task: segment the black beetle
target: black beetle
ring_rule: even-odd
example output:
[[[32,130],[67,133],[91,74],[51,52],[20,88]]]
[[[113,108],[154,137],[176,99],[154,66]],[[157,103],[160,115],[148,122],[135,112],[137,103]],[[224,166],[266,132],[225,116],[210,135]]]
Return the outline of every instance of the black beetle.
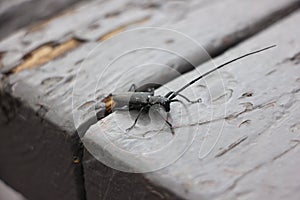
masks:
[[[148,112],[152,106],[157,105],[163,107],[165,111],[169,114],[170,108],[170,104],[173,102],[183,102],[174,98],[179,96],[186,100],[187,102],[192,103],[196,103],[201,102],[201,98],[195,101],[192,101],[186,97],[179,93],[185,89],[199,80],[213,72],[229,64],[247,56],[261,52],[274,47],[277,45],[273,45],[262,49],[251,52],[236,58],[224,63],[217,67],[205,73],[191,81],[178,90],[169,92],[164,96],[159,95],[155,96],[154,93],[154,89],[160,85],[152,84],[147,84],[137,88],[134,84],[130,87],[129,92],[125,93],[117,94],[111,94],[102,100],[105,104],[105,109],[106,115],[110,114],[114,110],[123,109],[125,108],[131,110],[135,110],[139,112],[134,122],[126,131],[131,130],[136,124],[139,118],[143,112]],[[169,119],[164,119],[166,123],[167,123],[171,130],[172,134],[174,134],[174,131],[172,125],[168,120]]]

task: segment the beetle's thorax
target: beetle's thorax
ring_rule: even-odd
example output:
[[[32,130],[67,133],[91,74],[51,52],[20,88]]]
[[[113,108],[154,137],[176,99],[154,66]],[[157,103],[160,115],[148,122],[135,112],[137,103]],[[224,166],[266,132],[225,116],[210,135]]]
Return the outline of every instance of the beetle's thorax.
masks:
[[[168,99],[169,98],[167,98],[163,96],[157,95],[159,96],[150,96],[148,97],[148,101],[150,105],[160,105],[165,108],[165,109],[168,113],[170,110],[170,103]]]

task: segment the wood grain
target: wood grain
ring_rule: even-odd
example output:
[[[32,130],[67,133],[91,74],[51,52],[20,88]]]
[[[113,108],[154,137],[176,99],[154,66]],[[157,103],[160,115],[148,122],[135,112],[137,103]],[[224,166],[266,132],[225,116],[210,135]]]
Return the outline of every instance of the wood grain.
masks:
[[[153,2],[115,0],[113,1],[92,1],[77,7],[66,14],[47,21],[35,27],[23,29],[0,43],[2,77],[1,82],[1,128],[1,156],[6,158],[0,164],[1,177],[30,198],[35,199],[47,198],[70,199],[94,198],[104,195],[97,192],[102,183],[95,184],[95,180],[106,172],[92,168],[98,165],[96,160],[82,162],[83,151],[75,128],[83,126],[82,135],[91,124],[96,122],[94,105],[102,98],[111,92],[126,91],[132,83],[139,85],[151,82],[165,84],[203,62],[210,58],[204,50],[214,55],[219,53],[262,30],[280,18],[298,8],[299,0],[279,0],[275,3],[270,0],[259,1],[255,0],[240,1],[236,0],[216,1],[192,1],[189,5],[185,2],[176,4],[171,1]],[[12,74],[12,70],[38,48],[47,44],[60,44],[73,39],[80,40],[83,44],[62,55],[49,60],[43,65]],[[136,27],[147,27],[149,26],[174,29],[191,37],[204,47],[203,49],[182,35],[172,34],[160,34],[159,29],[152,32],[137,31],[137,36],[129,31],[117,37],[119,44],[112,39],[99,42],[103,36],[115,36],[119,29],[126,30]],[[146,46],[155,49],[161,48],[168,51],[142,49],[117,60],[106,76],[101,77],[101,84],[97,85],[99,75],[110,61],[126,51]],[[170,196],[182,196],[181,189],[174,191],[177,186],[173,188],[161,183],[161,179],[155,180],[151,178],[150,186]],[[138,180],[129,189],[141,184],[142,192],[137,196],[148,195],[149,191],[143,177],[132,174],[128,177]],[[221,98],[217,90],[213,95],[216,105],[233,97],[236,91],[229,88]],[[254,41],[251,48],[257,48],[281,39],[279,35],[265,43]],[[238,113],[245,107],[258,109],[250,102],[245,102],[239,107],[230,107]],[[115,199],[120,196],[113,190],[108,190],[108,195],[116,194]],[[248,139],[231,150],[236,151],[240,146],[247,143]],[[125,178],[120,180],[120,187],[128,182]],[[228,84],[236,85],[235,75]],[[226,119],[235,121],[234,112]],[[209,112],[204,110],[200,115],[205,118]],[[271,101],[264,106],[272,108]],[[207,186],[213,185],[213,181],[207,181]],[[103,48],[94,50],[100,43]],[[205,90],[201,90],[200,95],[206,95]],[[87,56],[93,50],[94,54],[88,58]],[[245,122],[240,128],[248,127]],[[14,173],[6,173],[13,168]],[[202,71],[209,67],[201,66]],[[228,141],[223,148],[230,146]],[[224,156],[231,155],[229,150]],[[51,195],[42,196],[50,191]],[[161,189],[162,184],[167,190]],[[247,45],[244,50],[250,50]],[[195,194],[192,188],[190,194]],[[76,91],[72,91],[75,84]],[[172,173],[173,178],[178,177]],[[29,179],[30,184],[26,184]]]
[[[300,18],[300,13],[298,12],[240,44],[215,60],[216,65],[222,63],[231,58],[256,49],[276,43],[279,47],[235,63],[194,85],[182,94],[192,97],[199,96],[203,98],[203,103],[199,105],[187,105],[189,115],[183,115],[178,111],[181,109],[180,105],[173,104],[171,113],[175,129],[175,137],[161,136],[163,134],[168,134],[168,129],[147,140],[128,136],[122,129],[130,119],[123,112],[116,112],[102,120],[88,130],[84,137],[86,144],[94,154],[99,156],[98,150],[106,152],[116,159],[115,162],[125,163],[127,169],[146,170],[157,165],[183,145],[184,138],[194,131],[195,137],[192,144],[178,160],[165,168],[143,175],[153,183],[165,188],[186,199],[235,199],[242,198],[246,199],[265,198],[279,199],[283,197],[289,199],[297,199],[299,195],[299,177],[293,175],[298,168],[299,158],[299,100],[299,64],[297,56],[300,50],[299,41],[299,29],[295,26]],[[174,90],[189,80],[206,71],[212,67],[210,63],[206,63],[195,70],[174,80],[157,90],[157,94],[166,94],[166,88]],[[155,122],[149,125],[145,125],[141,122],[129,134],[142,137],[149,129],[155,133],[159,128]],[[155,140],[168,145],[155,157],[148,156],[150,148],[156,145]],[[110,142],[120,148],[137,154],[123,153],[116,148],[110,148]],[[137,153],[135,152],[147,152],[148,154]],[[243,95],[249,92],[253,95]]]

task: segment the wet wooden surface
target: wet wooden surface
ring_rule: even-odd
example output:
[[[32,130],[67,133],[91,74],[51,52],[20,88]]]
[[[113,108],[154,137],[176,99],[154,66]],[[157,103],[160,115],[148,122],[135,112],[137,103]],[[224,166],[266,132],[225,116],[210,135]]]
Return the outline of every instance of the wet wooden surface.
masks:
[[[289,0],[240,1],[236,0],[216,1],[162,2],[156,1],[116,0],[112,1],[91,1],[67,11],[62,15],[22,30],[0,42],[1,62],[1,116],[1,156],[6,158],[1,164],[0,177],[31,199],[49,198],[70,199],[118,199],[122,196],[137,198],[175,198],[192,199],[217,197],[221,198],[223,194],[228,198],[234,197],[243,192],[244,188],[229,191],[227,187],[231,186],[252,168],[261,165],[259,161],[234,169],[217,167],[223,162],[232,167],[229,158],[235,163],[244,158],[241,151],[235,150],[244,145],[245,149],[253,148],[253,141],[257,139],[260,131],[267,126],[276,122],[269,118],[263,118],[264,112],[279,113],[278,118],[283,118],[276,106],[271,105],[272,98],[276,102],[288,86],[293,87],[293,76],[300,72],[295,69],[297,59],[297,30],[296,25],[297,15],[291,17],[287,16],[299,7],[299,1]],[[177,129],[175,138],[180,139],[180,132],[186,133],[186,128],[205,130],[211,125],[208,141],[202,147],[204,157],[216,139],[215,136],[220,136],[218,145],[204,160],[197,157],[199,141],[203,141],[203,135],[196,136],[196,141],[180,160],[166,169],[149,174],[128,174],[111,169],[98,162],[81,144],[75,128],[81,127],[79,132],[87,143],[96,143],[95,149],[101,148],[101,135],[93,134],[100,124],[101,129],[113,133],[118,132],[113,119],[119,119],[125,127],[132,120],[121,113],[114,113],[96,124],[88,130],[89,126],[97,122],[94,107],[97,102],[111,92],[127,91],[132,83],[139,85],[150,82],[165,85],[156,92],[164,94],[166,87],[175,89],[191,77],[208,69],[213,65],[211,61],[204,65],[200,64],[221,53],[226,52],[215,63],[270,44],[279,44],[277,49],[231,66],[222,75],[211,79],[212,94],[210,98],[204,83],[192,89],[206,101],[195,109],[190,108],[189,112],[193,117],[185,127]],[[265,157],[266,162],[291,147],[296,150],[298,146],[289,146],[284,143]],[[284,74],[290,82],[281,83],[285,88],[274,89],[274,82],[265,82]],[[112,161],[124,163],[126,168],[130,167],[131,159],[109,152]],[[134,148],[133,140],[124,139],[121,134],[117,140],[127,147]],[[158,145],[174,139],[169,133],[158,140]],[[172,116],[175,123],[179,116],[178,107],[174,106]],[[254,37],[228,52],[228,48],[250,37]],[[124,32],[134,27],[161,27],[154,29],[142,29]],[[140,170],[145,166],[155,165],[159,161],[154,159],[152,163],[137,165]],[[225,80],[224,94],[220,94],[220,80]],[[184,76],[180,75],[192,70],[198,66],[199,71],[194,71]],[[213,165],[217,171],[212,176],[209,170]],[[217,134],[221,124],[225,124],[221,135]],[[270,85],[265,94],[261,91],[266,84]],[[277,67],[281,62],[284,66],[276,74]],[[109,63],[115,58],[119,58],[106,70]],[[138,130],[155,128],[150,125]],[[261,117],[260,124],[251,128]],[[264,195],[261,193],[248,193],[248,195]],[[200,165],[203,173],[197,174]],[[287,136],[286,140],[298,141]],[[277,190],[281,195],[286,191]],[[196,123],[202,126],[189,126]],[[169,28],[185,34],[179,34]],[[230,154],[232,148],[236,154]],[[244,135],[239,134],[242,128]],[[296,91],[294,99],[298,99]],[[265,111],[260,114],[256,110]],[[267,142],[262,140],[261,146]],[[218,120],[210,123],[213,118]],[[198,44],[188,38],[193,38]],[[287,120],[290,124],[295,121]],[[278,174],[285,172],[278,170]]]
[[[52,16],[56,15],[74,4],[80,2],[77,0],[46,0],[42,1],[36,0],[2,0],[0,3],[0,40],[10,36],[11,35],[20,28],[25,27],[46,19]]]
[[[213,74],[193,86],[182,94],[195,98],[195,93],[203,98],[203,103],[196,105],[187,105],[187,113],[182,121],[182,106],[173,104],[171,112],[175,129],[175,137],[171,133],[167,126],[154,121],[146,126],[140,123],[128,133],[124,131],[132,121],[124,112],[115,112],[91,127],[84,136],[85,145],[96,155],[103,159],[110,156],[118,158],[120,165],[108,162],[111,166],[127,170],[146,170],[156,169],[168,156],[174,156],[174,162],[160,170],[144,174],[146,178],[186,199],[261,199],[266,198],[279,199],[283,198],[296,200],[299,196],[299,176],[294,176],[299,166],[299,140],[300,136],[299,125],[300,91],[299,80],[300,76],[299,59],[300,48],[298,39],[299,29],[294,26],[300,18],[300,13],[297,12],[254,37],[240,44],[215,60],[216,65],[220,64],[231,58],[275,42],[279,47],[232,64],[218,73]],[[200,66],[196,70],[182,76],[166,84],[164,88],[158,89],[156,94],[166,94],[168,90],[175,90],[194,77],[207,71],[212,67],[211,62]],[[182,150],[184,154],[177,150],[184,146],[189,147]],[[149,154],[153,148],[157,151],[154,155]],[[109,152],[101,157],[99,151]],[[187,134],[193,139],[188,142]],[[173,155],[175,151],[179,155]],[[125,167],[119,166],[125,163]],[[143,154],[138,152],[148,152]]]

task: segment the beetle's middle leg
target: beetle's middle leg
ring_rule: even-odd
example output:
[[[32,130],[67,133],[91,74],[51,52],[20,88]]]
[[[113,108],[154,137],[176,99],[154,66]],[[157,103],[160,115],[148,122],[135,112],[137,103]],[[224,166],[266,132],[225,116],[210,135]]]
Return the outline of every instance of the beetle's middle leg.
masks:
[[[126,129],[126,132],[130,131],[133,127],[134,129],[134,127],[136,124],[138,120],[145,108],[143,107],[142,107],[139,112],[133,124],[133,125]]]

